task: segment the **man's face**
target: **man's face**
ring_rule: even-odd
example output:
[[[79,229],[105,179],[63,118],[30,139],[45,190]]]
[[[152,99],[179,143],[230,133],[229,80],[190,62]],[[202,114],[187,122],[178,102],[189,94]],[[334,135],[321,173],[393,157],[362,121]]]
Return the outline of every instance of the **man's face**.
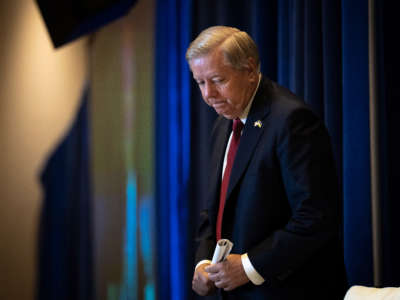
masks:
[[[250,59],[249,66],[241,70],[235,69],[226,63],[222,51],[218,48],[208,54],[191,60],[189,64],[194,78],[198,84],[204,100],[208,105],[213,107],[218,114],[223,116],[228,119],[234,119],[239,117],[246,107],[254,91],[258,79],[258,75]]]

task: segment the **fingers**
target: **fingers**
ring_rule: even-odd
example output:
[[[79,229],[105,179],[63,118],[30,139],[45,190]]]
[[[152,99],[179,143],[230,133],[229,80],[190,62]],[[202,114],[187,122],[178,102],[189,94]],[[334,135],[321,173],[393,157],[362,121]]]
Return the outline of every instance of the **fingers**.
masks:
[[[229,288],[229,283],[228,283],[223,280],[221,280],[214,282],[214,283],[217,288],[224,289]]]
[[[215,286],[218,288],[224,289],[225,291],[229,291],[247,283],[249,280],[247,276],[244,271],[241,261],[240,255],[229,255],[227,260],[213,265],[210,265],[204,269],[208,274],[208,279],[214,282]]]
[[[204,296],[212,294],[215,290],[215,286],[213,281],[212,281],[208,278],[208,274],[204,271],[204,267],[203,269],[199,267],[195,272],[193,277],[192,284],[192,289],[198,294],[202,296]]]
[[[221,281],[225,276],[225,272],[223,270],[213,273],[209,273],[208,275],[209,279],[216,283],[217,282]]]
[[[212,281],[213,281],[216,287],[224,289],[229,287],[229,276],[227,275],[225,270],[222,265],[224,263],[217,263],[219,264],[212,265],[205,269],[206,272],[210,272],[208,274],[208,278]]]
[[[214,273],[218,273],[221,269],[221,264],[223,263],[218,263],[211,265],[211,264],[204,268],[205,272],[210,273],[208,274]]]
[[[224,290],[227,289],[232,290],[233,288],[230,277],[225,274],[224,271],[220,271],[222,272],[209,274],[209,279],[214,282],[214,283],[217,288],[224,289]]]

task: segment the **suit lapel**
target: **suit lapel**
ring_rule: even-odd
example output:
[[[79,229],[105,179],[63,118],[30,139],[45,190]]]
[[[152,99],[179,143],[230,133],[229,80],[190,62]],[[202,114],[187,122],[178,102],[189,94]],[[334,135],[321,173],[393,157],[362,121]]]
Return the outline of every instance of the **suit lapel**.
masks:
[[[266,130],[265,126],[270,107],[270,102],[268,98],[268,85],[271,83],[267,80],[263,78],[252,104],[240,141],[239,147],[235,159],[231,174],[228,188],[226,202],[228,200],[233,190],[238,183],[242,175],[246,169],[262,134]]]

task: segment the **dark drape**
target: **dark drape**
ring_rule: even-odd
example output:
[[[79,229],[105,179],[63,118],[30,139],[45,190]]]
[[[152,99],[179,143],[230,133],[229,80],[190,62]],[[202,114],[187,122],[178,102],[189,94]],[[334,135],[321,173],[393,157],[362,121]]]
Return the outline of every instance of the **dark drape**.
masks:
[[[375,1],[376,5],[376,10],[377,62],[378,72],[377,72],[379,108],[380,157],[381,165],[380,175],[381,181],[381,188],[383,240],[383,271],[382,278],[384,286],[400,286],[400,241],[399,237],[400,225],[400,219],[397,214],[400,210],[400,190],[398,186],[400,179],[399,169],[400,165],[400,141],[398,131],[400,127],[400,90],[398,70],[400,69],[400,61],[399,57],[400,49],[400,44],[393,38],[397,33],[399,4],[394,1],[384,0],[386,1]]]
[[[54,46],[59,47],[81,37],[97,30],[106,24],[111,22],[127,13],[131,7],[135,4],[136,0],[104,0],[100,1],[96,0],[67,1],[62,1],[36,0],[46,25]]]
[[[89,169],[89,150],[88,103],[89,91],[85,90],[78,114],[69,132],[51,155],[42,172],[41,179],[44,191],[44,197],[40,219],[39,238],[39,266],[37,300],[68,300],[72,299],[81,300],[93,300],[93,277],[92,264],[93,260],[92,245],[91,214],[91,199]]]
[[[343,234],[344,254],[349,284],[373,285],[373,268],[371,226],[370,140],[368,58],[368,0],[337,0],[315,1],[278,0],[230,1],[193,0],[191,12],[191,40],[202,30],[213,25],[225,25],[237,27],[248,32],[258,44],[261,56],[263,74],[290,89],[304,99],[324,121],[330,133],[335,156],[343,208]],[[399,176],[397,170],[400,164],[397,154],[400,147],[396,134],[400,113],[398,101],[399,89],[395,74],[398,64],[394,63],[400,50],[391,37],[395,35],[396,5],[387,1],[377,1],[378,59],[380,133],[381,167],[380,175],[382,182],[381,201],[383,208],[384,285],[399,285],[400,267],[399,259],[395,253],[399,253],[398,235],[400,227],[397,215],[399,203],[396,199],[398,194],[395,185]],[[198,89],[192,80],[191,93],[191,107],[190,200],[181,204],[189,206],[191,221],[189,231],[193,238],[200,208],[204,206],[207,175],[204,168],[208,159],[208,140],[211,127],[216,115],[201,99]],[[187,269],[190,277],[194,262],[189,260]],[[193,255],[195,244],[192,239],[192,246],[189,258]],[[170,48],[167,50],[177,53],[177,49]]]
[[[368,1],[342,1],[342,62],[343,90],[342,94],[343,108],[343,116],[342,120],[343,128],[343,159],[342,163],[343,169],[344,220],[345,252],[345,260],[350,284],[373,285],[372,252],[371,221],[370,188],[370,171],[369,122],[368,44]]]

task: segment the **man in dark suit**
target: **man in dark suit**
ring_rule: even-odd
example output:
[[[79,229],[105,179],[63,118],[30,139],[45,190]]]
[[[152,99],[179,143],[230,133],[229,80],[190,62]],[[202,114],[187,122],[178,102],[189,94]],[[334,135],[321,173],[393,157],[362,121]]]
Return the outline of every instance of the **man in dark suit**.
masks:
[[[261,75],[258,51],[254,42],[246,33],[231,27],[217,26],[206,29],[191,43],[186,55],[191,70],[206,103],[214,108],[219,115],[212,132],[212,147],[208,207],[202,214],[202,221],[199,232],[199,245],[196,255],[196,265],[192,285],[194,290],[200,295],[209,295],[217,292],[225,299],[305,299],[343,299],[345,284],[342,249],[340,239],[340,208],[334,162],[328,133],[322,121],[294,94]],[[209,260],[220,237],[233,241],[232,253],[225,261],[211,265]]]

